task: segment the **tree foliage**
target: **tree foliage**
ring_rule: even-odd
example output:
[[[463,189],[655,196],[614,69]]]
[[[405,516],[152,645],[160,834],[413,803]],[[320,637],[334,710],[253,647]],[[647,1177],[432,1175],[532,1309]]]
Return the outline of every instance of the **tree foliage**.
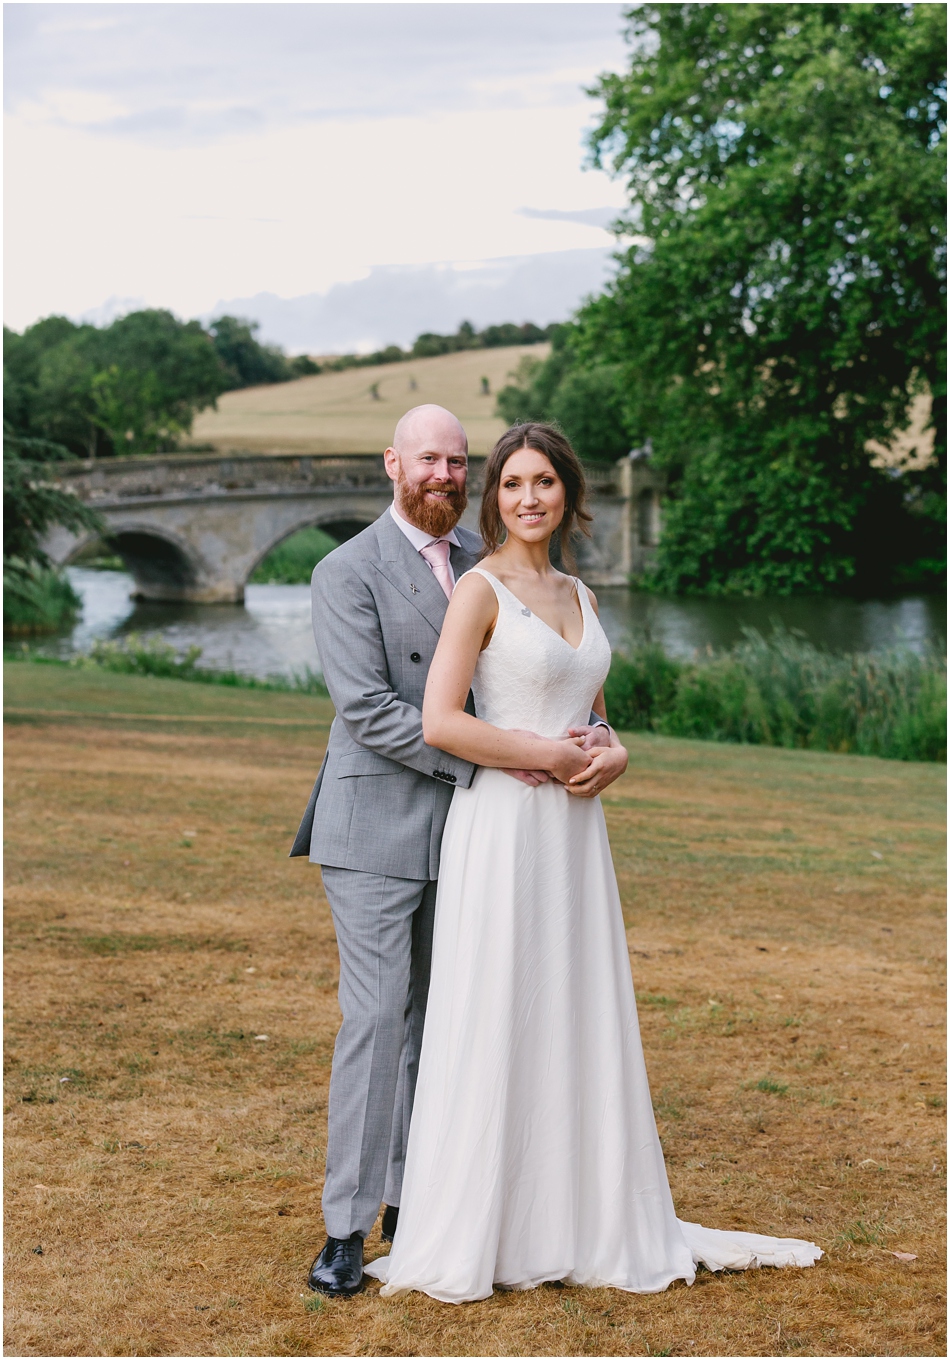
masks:
[[[528,420],[554,421],[564,430],[581,459],[592,463],[616,461],[630,450],[620,364],[580,361],[574,345],[576,329],[566,325],[553,328],[551,355],[544,362],[529,355],[523,357],[514,375],[515,381],[500,390],[497,399],[497,413],[510,424]]]
[[[605,293],[581,310],[570,347],[579,370],[609,364],[617,375],[625,432],[634,444],[650,439],[671,484],[655,581],[665,589],[715,592],[782,592],[879,585],[924,573],[937,554],[946,483],[944,144],[946,11],[936,4],[647,4],[628,13],[632,56],[627,73],[602,77],[595,89],[605,108],[591,141],[595,160],[626,180],[631,198],[626,231],[636,239],[619,258],[618,276]],[[923,392],[932,394],[936,460],[925,473],[899,476],[874,468],[864,446],[907,426],[909,400]]]
[[[43,319],[21,334],[4,329],[4,419],[20,435],[60,443],[77,457],[156,453],[172,450],[189,431],[195,414],[215,402],[223,391],[261,383],[282,382],[320,369],[305,356],[289,359],[276,348],[261,345],[253,336],[258,324],[227,316],[216,319],[206,331],[198,321],[182,322],[164,309],[132,312],[102,329],[57,316]]]
[[[654,243],[631,251],[612,291],[590,314],[591,331],[626,358],[631,413],[679,484],[665,524],[660,576],[670,586],[739,590],[819,589],[881,574],[887,562],[887,521],[900,519],[898,487],[871,466],[863,446],[904,426],[910,397],[929,388],[937,407],[939,456],[945,460],[943,307],[944,79],[945,11],[939,6],[884,5],[688,5],[651,6],[630,15],[635,54],[628,75],[603,77],[599,88],[607,110],[593,140],[599,158],[626,177],[641,227]]]
[[[189,431],[195,412],[213,404],[228,382],[210,337],[196,321],[181,322],[166,310],[146,310],[132,313],[101,329],[56,317],[46,318],[20,334],[4,329],[4,420],[20,436],[59,443],[75,456],[92,457],[121,453],[154,453],[173,448],[180,435]]]
[[[46,569],[50,564],[40,545],[40,540],[52,525],[59,524],[71,530],[85,529],[97,533],[102,531],[103,524],[98,514],[70,491],[62,489],[56,482],[55,464],[70,458],[69,450],[47,440],[18,437],[5,426],[3,445],[4,566],[35,563]]]
[[[288,358],[279,347],[261,344],[255,337],[260,323],[225,315],[212,321],[209,327],[215,350],[227,376],[227,389],[233,389],[287,381],[297,377],[320,372],[319,366],[304,355]]]

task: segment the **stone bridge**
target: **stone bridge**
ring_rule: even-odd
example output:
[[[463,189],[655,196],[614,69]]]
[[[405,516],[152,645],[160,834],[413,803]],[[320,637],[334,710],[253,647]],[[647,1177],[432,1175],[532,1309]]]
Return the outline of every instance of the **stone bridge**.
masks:
[[[264,557],[283,540],[304,527],[319,526],[341,542],[372,522],[392,501],[392,488],[380,455],[277,455],[237,453],[225,456],[181,455],[106,460],[63,466],[57,480],[99,511],[107,526],[107,542],[135,578],[137,595],[146,600],[213,602],[242,602],[246,581]],[[578,569],[590,585],[621,585],[648,565],[659,537],[661,480],[642,451],[636,451],[612,467],[588,469],[594,538],[578,542]],[[80,538],[59,527],[52,531],[43,545],[56,565],[71,563],[93,541],[88,535]],[[462,523],[476,529],[484,458],[470,458],[470,502]]]

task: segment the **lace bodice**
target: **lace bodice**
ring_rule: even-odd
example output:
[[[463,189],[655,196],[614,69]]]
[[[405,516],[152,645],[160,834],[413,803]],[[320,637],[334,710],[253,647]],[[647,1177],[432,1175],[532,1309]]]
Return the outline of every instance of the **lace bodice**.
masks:
[[[480,567],[472,568],[490,582],[498,601],[498,617],[490,644],[479,656],[472,683],[477,716],[503,729],[523,728],[549,738],[563,737],[568,728],[588,723],[592,704],[608,673],[611,649],[583,584],[578,581],[578,593],[584,620],[584,634],[576,650],[528,608],[496,577]]]

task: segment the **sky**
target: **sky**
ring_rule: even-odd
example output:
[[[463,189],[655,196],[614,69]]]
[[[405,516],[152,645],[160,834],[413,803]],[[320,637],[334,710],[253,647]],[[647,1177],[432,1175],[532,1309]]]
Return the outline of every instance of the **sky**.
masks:
[[[283,300],[310,298],[317,310],[344,315],[351,295],[372,317],[347,344],[398,341],[393,276],[445,281],[443,303],[466,273],[496,289],[497,320],[556,319],[506,314],[504,276],[539,280],[535,294],[515,291],[521,306],[543,307],[552,272],[530,268],[539,256],[564,257],[563,292],[571,294],[570,269],[583,281],[576,302],[603,271],[615,238],[606,228],[624,205],[623,185],[588,167],[584,139],[599,107],[582,89],[601,72],[626,66],[623,13],[616,3],[351,3],[6,4],[5,22],[5,323],[19,329],[52,312],[104,321],[133,306],[164,306],[184,317],[209,316],[229,301],[268,298],[275,318]],[[299,328],[289,347],[324,346]],[[380,280],[380,316],[372,307],[373,281]]]

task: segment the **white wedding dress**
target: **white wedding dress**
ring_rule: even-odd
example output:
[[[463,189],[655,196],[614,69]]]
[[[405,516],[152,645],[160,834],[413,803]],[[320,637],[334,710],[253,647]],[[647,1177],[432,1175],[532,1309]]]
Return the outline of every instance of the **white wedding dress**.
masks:
[[[600,799],[578,799],[553,782],[530,788],[496,769],[481,768],[469,790],[456,789],[445,828],[435,920],[431,981],[398,1225],[391,1254],[367,1265],[388,1296],[414,1289],[451,1303],[487,1298],[495,1286],[521,1290],[554,1280],[640,1292],[662,1291],[676,1278],[692,1282],[699,1261],[712,1270],[811,1264],[823,1253],[809,1242],[706,1228],[677,1220],[655,1124],[641,1044],[621,907]],[[478,716],[500,728],[523,728],[554,739],[585,722],[610,665],[610,646],[581,584],[584,636],[575,650],[489,573],[476,567],[497,592],[499,612],[492,640],[479,659],[472,685]]]

